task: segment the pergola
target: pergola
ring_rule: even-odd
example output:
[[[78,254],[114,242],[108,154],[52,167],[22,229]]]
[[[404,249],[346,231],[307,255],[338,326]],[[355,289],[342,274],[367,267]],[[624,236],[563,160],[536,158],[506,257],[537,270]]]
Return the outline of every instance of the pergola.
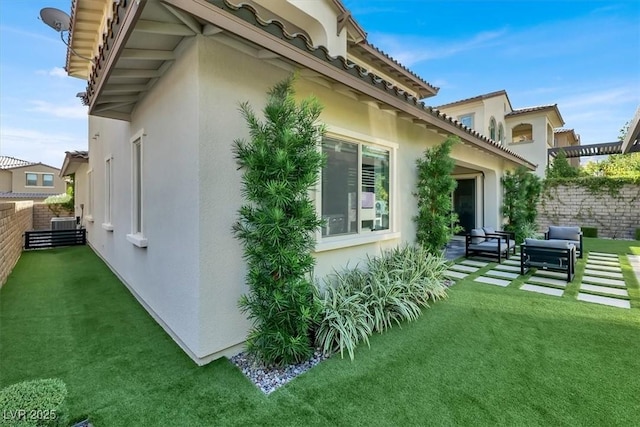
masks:
[[[596,144],[582,145],[552,148],[548,149],[548,156],[549,160],[556,157],[559,151],[564,151],[567,158],[577,158],[591,156],[618,154],[623,154],[640,152],[640,108],[638,108],[635,115],[630,124],[626,135],[623,141],[612,142]]]

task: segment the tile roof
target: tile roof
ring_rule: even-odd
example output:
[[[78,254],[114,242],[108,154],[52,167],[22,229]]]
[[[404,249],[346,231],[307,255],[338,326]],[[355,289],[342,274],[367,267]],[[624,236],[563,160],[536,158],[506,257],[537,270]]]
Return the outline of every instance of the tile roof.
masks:
[[[512,112],[505,114],[506,117],[511,116],[533,112],[543,111],[551,109],[557,109],[557,104],[547,104],[549,105],[544,105],[528,107],[516,109],[515,108]]]
[[[503,95],[509,98],[505,90],[500,90],[464,99],[437,106],[434,108],[441,109],[448,108],[450,107],[464,104],[478,101],[495,97]],[[510,105],[510,100],[509,103]]]
[[[554,128],[554,133],[565,133],[574,132],[574,129],[560,128],[556,128],[555,130]]]
[[[65,152],[68,157],[76,159],[89,159],[89,153],[88,151],[80,150],[76,150],[74,151],[67,151]]]
[[[0,169],[8,169],[36,164],[36,163],[23,160],[8,156],[0,156]]]
[[[382,68],[395,72],[393,77],[397,78],[401,83],[405,84],[413,89],[418,88],[417,92],[421,98],[437,95],[439,88],[432,85],[417,74],[396,60],[388,54],[371,43],[365,40],[363,42],[350,46],[351,53],[365,54],[376,62],[376,64]]]
[[[45,199],[50,196],[57,194],[58,193],[37,193],[5,192],[0,192],[0,199]]]
[[[450,124],[494,150],[501,152],[524,164],[535,165],[523,157],[478,132],[468,128],[445,114],[430,106],[388,81],[341,56],[333,57],[325,46],[313,46],[310,40],[303,34],[289,34],[286,30],[284,24],[277,20],[264,21],[260,19],[255,9],[248,4],[235,5],[226,0],[207,0],[210,6],[214,6],[282,40],[288,44],[374,87],[382,92],[418,109],[445,124]],[[105,77],[100,75],[115,43],[115,39],[123,22],[122,16],[129,2],[113,3],[114,15],[107,23],[109,30],[103,37],[103,43],[99,49],[96,61],[88,78],[88,83],[85,97],[89,102],[98,95],[99,83],[100,79]]]

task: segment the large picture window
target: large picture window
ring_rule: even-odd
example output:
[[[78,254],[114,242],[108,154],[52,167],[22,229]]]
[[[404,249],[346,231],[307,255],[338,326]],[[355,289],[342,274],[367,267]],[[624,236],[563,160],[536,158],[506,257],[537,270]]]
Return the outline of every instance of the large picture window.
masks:
[[[383,148],[326,138],[321,145],[327,158],[327,162],[322,172],[322,217],[326,223],[322,230],[322,236],[326,237],[331,236],[363,233],[382,230],[389,230],[390,218],[390,150]]]

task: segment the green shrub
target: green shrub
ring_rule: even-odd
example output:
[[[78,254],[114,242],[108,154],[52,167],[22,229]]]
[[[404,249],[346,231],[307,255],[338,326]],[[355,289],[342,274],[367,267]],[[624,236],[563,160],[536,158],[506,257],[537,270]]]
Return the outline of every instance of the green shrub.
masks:
[[[583,236],[586,237],[590,237],[597,238],[598,236],[598,228],[594,227],[583,227],[585,226],[581,227],[581,231],[583,232]]]
[[[20,427],[63,426],[67,425],[67,415],[65,405],[67,390],[63,381],[59,379],[40,379],[13,384],[0,391],[0,399],[1,425]]]
[[[365,269],[346,269],[341,272],[336,272],[325,279],[325,289],[320,293],[322,309],[320,323],[317,330],[316,341],[325,353],[339,351],[342,357],[345,349],[353,361],[355,348],[360,341],[368,342],[368,338],[374,331],[380,333],[396,323],[415,320],[420,316],[422,308],[428,306],[428,301],[446,297],[446,288],[443,283],[447,262],[441,255],[434,256],[421,246],[405,246],[382,252],[380,257],[368,257]]]
[[[418,213],[414,218],[416,225],[416,241],[431,251],[440,251],[455,233],[463,229],[458,224],[458,216],[453,210],[453,204],[451,195],[458,183],[452,175],[455,164],[454,160],[450,157],[452,146],[460,142],[457,137],[449,137],[441,145],[427,149],[421,158],[417,159],[417,188],[414,194],[417,201]]]
[[[501,179],[504,194],[503,199],[502,212],[507,221],[505,226],[505,230],[515,232],[516,244],[523,242],[532,225],[536,223],[537,213],[537,205],[542,188],[542,182],[536,175],[530,172],[524,167],[520,166],[514,171],[507,171]]]
[[[238,165],[243,169],[242,194],[245,200],[238,213],[239,218],[233,229],[236,237],[242,242],[248,267],[247,281],[250,289],[239,301],[240,308],[254,322],[247,338],[247,351],[266,364],[284,365],[305,360],[313,354],[312,327],[316,324],[319,308],[314,293],[315,288],[310,278],[315,262],[311,252],[315,245],[314,232],[322,225],[309,194],[317,182],[324,158],[317,145],[324,132],[324,126],[317,122],[322,108],[314,97],[297,104],[294,97],[293,76],[275,85],[268,93],[268,102],[264,109],[264,123],[259,119],[247,103],[241,104],[241,111],[249,128],[250,140],[235,140],[234,152]]]
[[[635,231],[635,240],[640,240],[640,228],[636,228]]]

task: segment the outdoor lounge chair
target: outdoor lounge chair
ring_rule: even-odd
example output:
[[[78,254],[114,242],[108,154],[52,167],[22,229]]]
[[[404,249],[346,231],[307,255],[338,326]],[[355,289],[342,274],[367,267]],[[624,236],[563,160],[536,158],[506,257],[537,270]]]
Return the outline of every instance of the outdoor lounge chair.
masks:
[[[549,230],[545,234],[545,240],[552,240],[563,241],[575,245],[577,254],[579,258],[583,258],[583,234],[581,231],[580,227],[574,226],[549,226]]]
[[[556,271],[566,273],[566,281],[569,282],[573,280],[575,274],[576,252],[576,248],[574,244],[566,242],[562,240],[547,240],[525,239],[525,243],[521,245],[520,256],[521,254],[521,274],[524,275],[532,268]]]
[[[497,258],[499,264],[504,256],[507,260],[511,249],[515,255],[516,251],[515,237],[513,233],[502,231],[496,231],[491,228],[487,227],[483,228],[472,229],[470,233],[465,236],[465,258],[473,254],[478,254]]]

